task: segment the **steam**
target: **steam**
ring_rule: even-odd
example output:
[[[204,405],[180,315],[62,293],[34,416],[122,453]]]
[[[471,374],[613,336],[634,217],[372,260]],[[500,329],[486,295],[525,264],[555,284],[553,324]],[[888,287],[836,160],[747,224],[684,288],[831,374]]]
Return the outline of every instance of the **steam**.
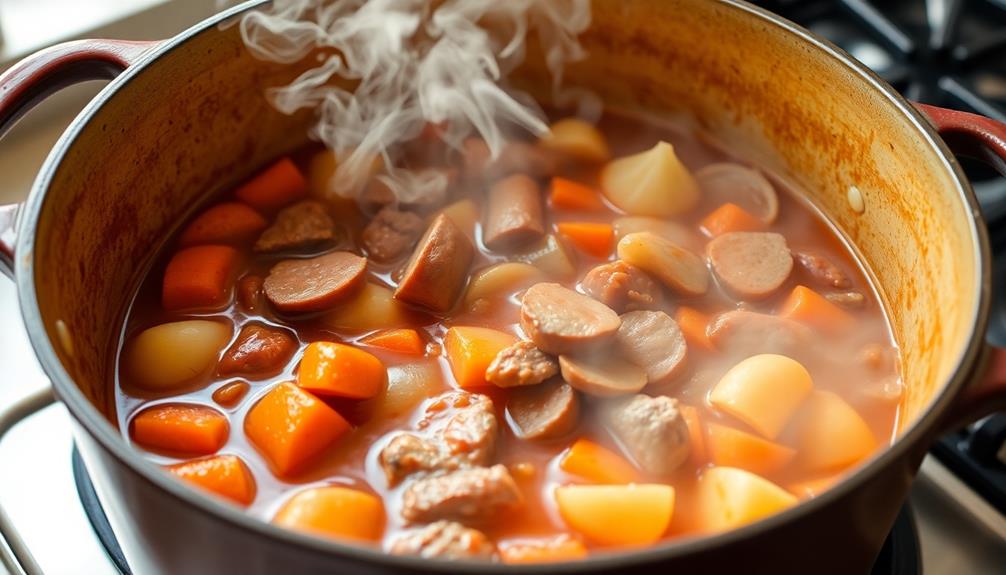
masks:
[[[239,24],[245,44],[258,59],[293,64],[319,49],[319,64],[305,72],[287,86],[271,89],[267,95],[277,110],[289,114],[305,108],[315,109],[317,121],[310,134],[336,153],[338,166],[329,191],[342,196],[357,195],[371,178],[376,157],[383,160],[385,173],[378,177],[402,202],[421,195],[443,193],[448,181],[442,173],[410,170],[395,164],[402,144],[419,136],[428,122],[440,126],[439,135],[449,147],[459,149],[464,138],[477,134],[485,140],[493,158],[499,155],[511,130],[522,130],[538,137],[549,131],[540,108],[526,95],[506,91],[500,84],[524,59],[526,41],[536,35],[558,94],[565,65],[586,56],[576,37],[590,24],[590,0],[274,0],[268,8],[246,14]]]

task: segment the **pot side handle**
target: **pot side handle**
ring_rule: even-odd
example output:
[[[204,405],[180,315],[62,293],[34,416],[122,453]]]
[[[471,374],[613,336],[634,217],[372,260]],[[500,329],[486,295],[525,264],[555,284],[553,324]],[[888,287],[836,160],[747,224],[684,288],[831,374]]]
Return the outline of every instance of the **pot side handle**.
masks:
[[[35,53],[15,64],[0,76],[0,139],[4,136],[28,111],[47,97],[61,89],[83,81],[111,79],[141,59],[143,55],[161,41],[129,41],[96,39],[71,41],[53,46]],[[0,206],[0,271],[13,278],[14,245],[17,205]]]

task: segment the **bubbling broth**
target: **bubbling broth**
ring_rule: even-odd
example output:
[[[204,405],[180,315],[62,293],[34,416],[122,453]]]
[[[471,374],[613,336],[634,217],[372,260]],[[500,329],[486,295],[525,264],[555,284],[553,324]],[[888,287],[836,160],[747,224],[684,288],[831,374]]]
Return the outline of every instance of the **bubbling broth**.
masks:
[[[139,288],[123,329],[116,392],[118,421],[124,437],[180,478],[283,527],[405,554],[515,562],[558,561],[738,527],[817,496],[892,440],[901,390],[897,353],[879,299],[860,263],[808,200],[682,126],[607,111],[595,126],[553,114],[552,136],[538,142],[512,142],[494,162],[478,139],[455,151],[423,137],[407,148],[406,166],[438,171],[451,182],[446,195],[423,203],[396,206],[376,176],[358,201],[333,200],[323,192],[333,165],[329,152],[310,149],[280,160],[235,190],[215,198],[169,241]]]

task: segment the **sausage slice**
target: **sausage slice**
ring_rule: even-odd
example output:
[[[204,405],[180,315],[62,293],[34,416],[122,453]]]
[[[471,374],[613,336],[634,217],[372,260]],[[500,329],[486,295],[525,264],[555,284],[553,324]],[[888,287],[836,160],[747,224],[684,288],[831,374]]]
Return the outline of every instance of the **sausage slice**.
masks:
[[[493,185],[488,192],[488,203],[483,231],[483,241],[488,248],[494,251],[505,251],[526,245],[544,237],[544,228],[540,189],[535,181],[523,174],[517,174],[502,180]]]
[[[791,356],[798,355],[811,347],[812,337],[811,329],[800,323],[784,317],[742,310],[735,310],[722,313],[712,320],[707,329],[707,334],[711,342],[719,349],[726,352],[742,352],[748,355],[771,353]]]
[[[769,232],[730,232],[718,236],[707,244],[707,252],[714,271],[723,286],[734,295],[743,299],[761,299],[770,295],[780,288],[789,276],[793,267],[793,261],[784,236]]]
[[[690,452],[689,431],[676,399],[663,396],[653,397],[640,394],[615,401],[602,411],[606,423],[622,447],[641,469],[649,473],[664,475],[674,472],[687,458]]]
[[[621,354],[631,362],[641,367],[646,371],[648,383],[658,385],[668,383],[680,373],[685,363],[687,352],[687,345],[683,334],[677,323],[663,311],[634,311],[621,315],[622,323],[616,339]]]
[[[735,163],[717,163],[706,166],[694,174],[695,179],[705,195],[718,204],[733,203],[770,225],[776,219],[778,212],[778,199],[774,187],[759,171]]]
[[[367,259],[345,251],[337,251],[307,259],[293,259],[281,261],[272,268],[263,284],[264,291],[267,298],[278,310],[288,313],[299,313],[323,311],[353,295],[364,284]]]
[[[446,215],[440,214],[433,221],[422,238],[407,265],[394,295],[396,299],[425,307],[438,312],[445,312],[451,308],[466,283],[468,273],[474,254],[474,249],[470,240]]]
[[[841,289],[846,289],[851,287],[851,282],[846,274],[830,260],[824,256],[815,252],[799,251],[794,251],[792,255],[796,261],[815,281],[821,285]]]
[[[600,396],[614,396],[639,392],[647,383],[646,371],[636,365],[618,357],[603,354],[595,357],[578,357],[563,355],[559,357],[560,370],[564,380],[575,389],[591,395]]]
[[[522,439],[549,439],[559,437],[569,432],[576,426],[579,414],[579,400],[575,390],[560,379],[542,384],[520,388],[512,391],[507,402],[507,410],[516,436]]]
[[[661,288],[646,272],[621,260],[597,265],[587,273],[581,282],[581,287],[587,294],[608,306],[618,313],[641,309],[651,309],[660,305],[663,300],[663,293]]]
[[[539,283],[528,289],[522,299],[520,324],[522,328],[538,348],[547,353],[557,355],[582,351],[588,347],[601,344],[612,339],[619,328],[620,320],[615,312],[600,302],[555,283]]]
[[[533,385],[543,382],[559,373],[558,361],[553,357],[544,353],[528,341],[520,341],[500,351],[492,361],[486,371],[486,380],[502,388]]]

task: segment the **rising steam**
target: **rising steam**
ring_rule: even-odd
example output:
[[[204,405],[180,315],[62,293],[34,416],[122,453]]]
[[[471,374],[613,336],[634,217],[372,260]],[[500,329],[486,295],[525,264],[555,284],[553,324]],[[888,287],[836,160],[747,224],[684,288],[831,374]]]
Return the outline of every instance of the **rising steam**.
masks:
[[[443,191],[447,180],[442,174],[407,170],[394,165],[399,145],[418,136],[428,122],[444,127],[439,136],[452,148],[459,148],[464,138],[476,133],[485,140],[494,158],[502,149],[507,131],[515,128],[539,136],[548,131],[541,110],[525,95],[505,91],[500,83],[524,58],[524,44],[532,34],[538,38],[557,91],[565,64],[585,57],[577,37],[590,23],[589,0],[274,0],[267,8],[245,14],[239,25],[245,44],[257,58],[282,63],[296,63],[318,49],[322,55],[317,66],[305,72],[287,86],[271,89],[268,96],[277,109],[288,114],[307,107],[315,110],[317,118],[312,134],[336,154],[339,165],[329,191],[346,197],[358,193],[369,180],[375,157],[383,157],[386,173],[380,177],[400,200]]]

